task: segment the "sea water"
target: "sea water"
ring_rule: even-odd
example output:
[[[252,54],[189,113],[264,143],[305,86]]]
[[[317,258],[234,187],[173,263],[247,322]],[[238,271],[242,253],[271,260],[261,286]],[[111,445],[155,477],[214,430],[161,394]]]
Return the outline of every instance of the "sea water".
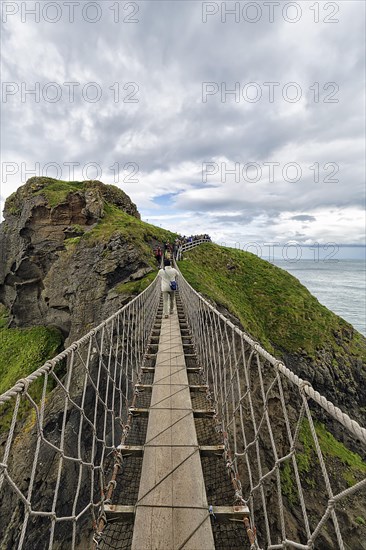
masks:
[[[353,325],[357,330],[366,336],[366,266],[364,260],[340,260],[318,261],[302,259],[296,262],[275,259],[271,263],[287,271],[297,278],[321,303]]]

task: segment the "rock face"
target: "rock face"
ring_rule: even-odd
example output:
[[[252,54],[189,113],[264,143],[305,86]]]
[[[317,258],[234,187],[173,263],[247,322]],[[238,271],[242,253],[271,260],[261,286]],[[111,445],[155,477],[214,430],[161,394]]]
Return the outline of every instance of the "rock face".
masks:
[[[150,265],[142,258],[141,249],[119,234],[110,235],[107,239],[93,244],[80,242],[77,247],[69,246],[70,240],[92,231],[105,216],[105,203],[137,218],[141,218],[136,207],[125,193],[116,187],[93,181],[69,184],[48,178],[32,178],[6,201],[4,213],[5,222],[0,226],[0,301],[9,309],[11,317],[10,326],[30,326],[39,325],[54,326],[60,329],[69,342],[78,337],[121,305],[124,300],[112,290],[117,284],[141,277],[151,270]]]

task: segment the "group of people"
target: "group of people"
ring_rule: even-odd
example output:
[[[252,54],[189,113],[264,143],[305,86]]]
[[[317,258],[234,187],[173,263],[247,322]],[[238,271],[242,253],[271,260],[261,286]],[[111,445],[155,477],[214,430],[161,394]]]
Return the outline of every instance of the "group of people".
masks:
[[[167,260],[171,261],[174,258],[176,258],[177,253],[179,246],[177,243],[178,238],[173,244],[168,241],[161,246],[157,246],[154,251],[154,254],[157,261],[158,266],[161,266],[163,260]]]
[[[202,240],[207,240],[211,242],[211,237],[207,234],[202,234],[200,235],[192,235],[188,237],[184,236],[181,239],[181,245]]]
[[[199,235],[192,235],[188,237],[184,236],[180,237],[176,239],[172,242],[167,241],[161,246],[157,246],[154,251],[155,257],[157,261],[158,266],[161,266],[163,260],[172,260],[176,258],[178,251],[181,246],[185,244],[202,240],[207,240],[211,241],[210,235],[206,234]]]

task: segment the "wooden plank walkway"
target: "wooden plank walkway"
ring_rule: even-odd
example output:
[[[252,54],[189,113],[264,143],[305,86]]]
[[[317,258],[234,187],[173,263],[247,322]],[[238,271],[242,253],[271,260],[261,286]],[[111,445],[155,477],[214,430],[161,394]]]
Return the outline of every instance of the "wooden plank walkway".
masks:
[[[211,525],[194,421],[189,386],[177,313],[162,321],[162,324],[153,385],[151,403],[138,500],[137,504],[132,545],[132,550],[211,550],[215,548]]]

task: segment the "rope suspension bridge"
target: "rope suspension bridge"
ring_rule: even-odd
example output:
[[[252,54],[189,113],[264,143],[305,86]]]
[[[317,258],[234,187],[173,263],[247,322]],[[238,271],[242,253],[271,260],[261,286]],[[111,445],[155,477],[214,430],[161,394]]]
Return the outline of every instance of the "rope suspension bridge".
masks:
[[[175,311],[167,320],[162,314],[160,283],[158,279],[123,308],[33,373],[0,396],[0,405],[9,422],[0,442],[0,512],[9,527],[0,536],[0,547],[6,549],[120,549],[145,550],[278,549],[349,548],[342,533],[341,506],[349,506],[354,496],[360,496],[366,487],[366,478],[342,489],[335,487],[319,442],[316,419],[343,426],[360,445],[366,446],[366,430],[265,350],[197,293],[180,274]],[[309,488],[301,470],[302,434],[305,425],[310,435],[318,493],[319,516],[309,513]],[[297,506],[295,523],[290,507],[285,473],[290,479]],[[185,245],[186,250],[201,242]]]

